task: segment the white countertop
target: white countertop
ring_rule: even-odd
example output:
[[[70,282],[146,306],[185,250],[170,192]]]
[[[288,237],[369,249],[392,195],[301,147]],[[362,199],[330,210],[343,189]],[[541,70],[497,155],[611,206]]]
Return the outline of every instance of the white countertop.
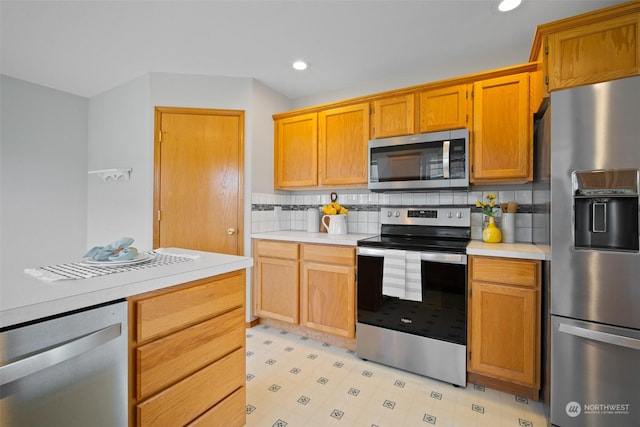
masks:
[[[317,233],[311,233],[303,231],[288,230],[290,231],[278,231],[258,233],[254,233],[250,236],[254,239],[275,240],[325,244],[342,245],[356,246],[358,240],[373,237],[373,234],[359,234],[353,233],[338,235],[339,234]]]
[[[467,255],[474,255],[495,256],[499,257],[531,259],[538,260],[551,260],[551,254],[550,246],[545,246],[528,243],[486,243],[476,240],[472,240],[467,247]],[[374,236],[370,234],[360,234],[330,235],[326,233],[310,233],[303,231],[287,230],[289,231],[278,231],[259,233],[255,233],[250,236],[254,239],[276,240],[309,243],[344,245],[356,246],[358,240]]]
[[[472,240],[467,247],[467,255],[475,255],[492,256],[510,258],[518,258],[538,260],[551,260],[551,254],[550,246],[545,246],[528,243],[487,243],[480,241]]]
[[[182,249],[170,248],[172,252],[199,255],[197,259],[145,269],[114,273],[103,276],[87,279],[47,282],[27,274],[20,268],[16,268],[0,286],[0,327],[5,327],[115,300],[179,284],[246,268],[252,266],[253,258]]]

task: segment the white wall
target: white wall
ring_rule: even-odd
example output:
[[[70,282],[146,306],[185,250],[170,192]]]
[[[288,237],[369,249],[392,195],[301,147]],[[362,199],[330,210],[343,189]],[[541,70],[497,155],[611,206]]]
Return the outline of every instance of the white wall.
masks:
[[[0,221],[1,282],[8,278],[9,269],[13,270],[70,261],[82,256],[85,250],[87,223],[87,173],[88,99],[69,94],[2,75],[0,79],[0,159],[0,202],[2,215]]]
[[[254,79],[251,111],[253,132],[253,147],[250,167],[246,168],[252,172],[252,191],[265,193],[274,191],[274,126],[272,115],[292,109],[291,101],[282,95]]]
[[[150,79],[147,75],[89,99],[89,126],[88,159],[89,170],[120,168],[132,168],[129,181],[120,180],[103,182],[97,175],[90,175],[88,182],[88,201],[87,248],[106,245],[122,237],[130,237],[134,239],[134,246],[141,250],[146,250],[152,247],[153,172],[153,112],[149,113]]]
[[[348,88],[306,97],[295,99],[292,104],[293,108],[302,108],[317,105],[394,90],[486,71],[527,62],[529,53],[520,51],[516,44],[512,48],[490,54],[483,52],[474,58],[473,68],[469,67],[468,59],[462,53],[457,59],[452,58],[446,63],[433,64],[427,69],[418,69],[414,68],[408,69],[399,67],[383,79],[369,79],[365,74],[359,83]]]

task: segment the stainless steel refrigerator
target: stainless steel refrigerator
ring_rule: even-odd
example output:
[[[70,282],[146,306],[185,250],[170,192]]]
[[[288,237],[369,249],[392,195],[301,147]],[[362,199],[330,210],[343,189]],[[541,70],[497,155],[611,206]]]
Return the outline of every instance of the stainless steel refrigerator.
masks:
[[[551,95],[551,250],[551,424],[560,427],[637,426],[640,419],[640,263],[639,240],[640,134],[640,76],[555,92]]]

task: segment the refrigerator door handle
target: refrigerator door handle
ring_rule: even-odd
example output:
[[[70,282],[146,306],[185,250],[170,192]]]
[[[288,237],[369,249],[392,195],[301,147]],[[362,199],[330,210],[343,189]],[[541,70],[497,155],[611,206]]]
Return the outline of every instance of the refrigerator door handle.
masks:
[[[564,333],[580,337],[613,345],[625,347],[637,350],[640,350],[640,340],[628,337],[583,328],[571,325],[560,323],[558,327],[558,331]]]
[[[0,367],[0,385],[4,385],[10,382],[42,370],[72,358],[97,347],[120,336],[122,329],[122,323],[117,323],[89,334],[53,347],[46,350],[12,362]]]

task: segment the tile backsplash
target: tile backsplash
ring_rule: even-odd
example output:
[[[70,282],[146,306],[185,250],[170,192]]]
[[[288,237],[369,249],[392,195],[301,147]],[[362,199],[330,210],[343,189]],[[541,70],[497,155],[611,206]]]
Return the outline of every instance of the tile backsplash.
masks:
[[[380,208],[390,206],[412,206],[417,207],[440,206],[467,206],[471,208],[471,229],[472,239],[481,240],[483,215],[475,205],[477,201],[483,200],[487,193],[498,194],[497,203],[513,201],[518,202],[518,210],[516,214],[516,241],[529,243],[534,241],[534,235],[545,233],[534,221],[535,212],[544,211],[544,207],[537,207],[532,203],[545,203],[549,198],[548,194],[540,195],[538,190],[526,189],[495,191],[485,189],[481,191],[472,190],[468,191],[443,191],[412,193],[375,193],[364,191],[360,193],[351,191],[342,193],[337,191],[339,203],[349,209],[347,217],[348,232],[353,233],[378,234],[380,229]],[[329,190],[326,194],[301,194],[297,192],[284,194],[252,193],[252,233],[289,230],[306,230],[306,210],[317,209],[330,202]],[[500,222],[500,212],[497,216],[498,225]]]

